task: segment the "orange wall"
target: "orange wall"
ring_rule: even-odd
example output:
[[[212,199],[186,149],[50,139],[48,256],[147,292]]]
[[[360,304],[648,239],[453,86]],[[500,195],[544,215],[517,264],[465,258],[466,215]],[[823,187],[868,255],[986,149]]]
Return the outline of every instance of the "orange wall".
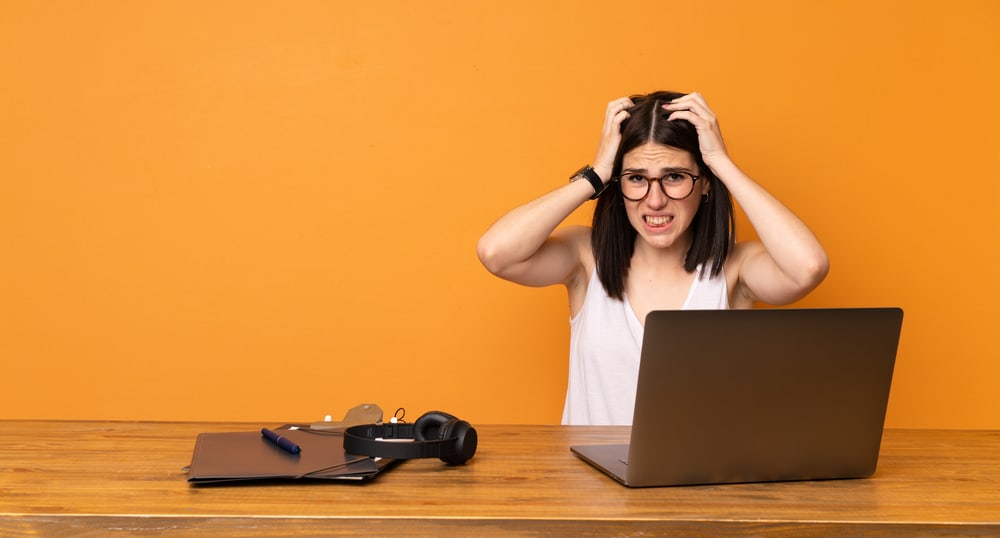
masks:
[[[556,186],[593,155],[606,101],[628,93],[667,89],[703,92],[718,113],[731,151],[741,165],[807,220],[827,247],[834,264],[826,283],[799,306],[901,305],[907,313],[888,419],[890,427],[1000,428],[995,310],[1000,294],[994,273],[1000,154],[1000,4],[994,0],[940,2],[618,2],[600,6],[579,2],[465,2],[27,1],[0,4],[0,349],[5,389],[0,392],[1,418],[310,420],[366,401],[417,413],[438,407],[477,422],[558,422],[565,383],[569,315],[563,290],[521,288],[492,277],[477,262],[474,243],[500,213]],[[586,222],[590,205],[573,217]]]

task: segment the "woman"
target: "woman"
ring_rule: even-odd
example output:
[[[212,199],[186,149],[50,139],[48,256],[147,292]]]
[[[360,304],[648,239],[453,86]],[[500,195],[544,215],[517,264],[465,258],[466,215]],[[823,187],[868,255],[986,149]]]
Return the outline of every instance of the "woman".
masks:
[[[609,102],[594,166],[581,169],[567,184],[502,216],[479,240],[478,255],[487,270],[507,280],[529,286],[564,285],[568,291],[571,316],[570,371],[563,424],[631,424],[645,315],[652,310],[751,308],[756,301],[779,305],[795,302],[816,287],[828,273],[828,259],[820,243],[803,222],[734,164],[727,152],[714,114],[700,94],[658,92]],[[735,243],[732,197],[741,206],[761,240]],[[592,227],[576,226],[557,228],[582,202],[597,197]]]

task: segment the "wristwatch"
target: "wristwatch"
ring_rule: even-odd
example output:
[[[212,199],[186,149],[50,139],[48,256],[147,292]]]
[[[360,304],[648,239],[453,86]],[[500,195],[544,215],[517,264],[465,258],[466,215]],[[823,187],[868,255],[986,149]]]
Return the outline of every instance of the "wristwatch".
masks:
[[[602,180],[595,170],[589,165],[584,165],[570,177],[570,182],[578,180],[582,178],[588,180],[595,190],[595,194],[589,198],[592,200],[597,199],[607,186]]]

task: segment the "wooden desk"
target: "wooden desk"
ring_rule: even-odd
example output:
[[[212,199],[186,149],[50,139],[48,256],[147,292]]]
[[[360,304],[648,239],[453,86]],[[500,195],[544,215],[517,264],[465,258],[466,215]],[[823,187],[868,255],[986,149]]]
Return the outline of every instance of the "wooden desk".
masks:
[[[250,431],[262,424],[94,422],[57,421],[37,422],[0,420],[0,536],[138,534],[275,536],[298,535],[453,535],[478,536],[498,534],[623,535],[723,535],[764,532],[781,535],[1000,535],[1000,431],[886,431],[877,476],[860,480],[659,488],[635,490],[622,487],[570,454],[569,445],[625,441],[627,428],[479,425],[480,450],[467,467],[449,467],[437,460],[406,461],[368,484],[324,483],[213,487],[190,487],[182,468],[189,462],[197,433],[207,431]]]

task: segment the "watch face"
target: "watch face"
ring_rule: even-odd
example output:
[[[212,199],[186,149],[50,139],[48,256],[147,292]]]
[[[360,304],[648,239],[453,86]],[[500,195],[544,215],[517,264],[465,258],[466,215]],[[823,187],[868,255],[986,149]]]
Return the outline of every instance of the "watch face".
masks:
[[[571,175],[570,178],[575,178],[582,177],[588,166],[586,165],[585,165]]]

